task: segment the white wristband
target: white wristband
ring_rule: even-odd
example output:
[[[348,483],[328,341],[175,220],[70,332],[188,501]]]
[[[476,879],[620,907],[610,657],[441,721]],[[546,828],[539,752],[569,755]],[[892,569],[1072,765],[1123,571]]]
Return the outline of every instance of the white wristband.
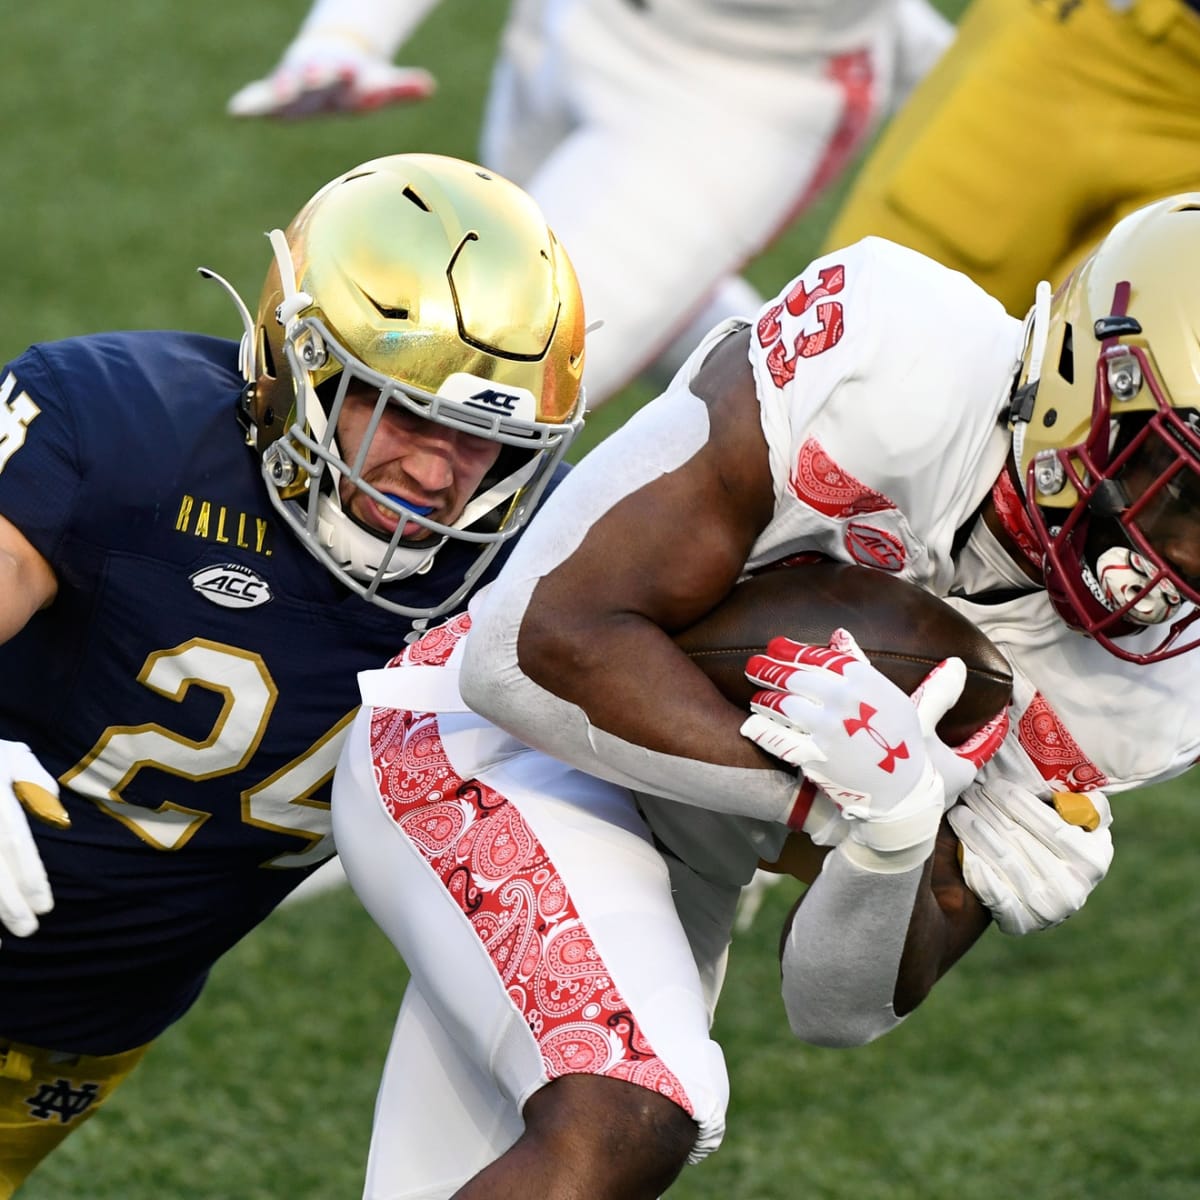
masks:
[[[862,868],[880,873],[902,872],[924,862],[932,851],[944,808],[944,791],[941,775],[928,762],[917,786],[893,809],[866,819],[857,816],[852,809],[843,810],[849,821],[849,833],[842,845],[847,847],[847,852]],[[850,843],[861,853],[850,854]]]
[[[879,850],[856,840],[852,834],[837,845],[835,852],[840,852],[849,861],[863,870],[876,874],[900,874],[924,864],[933,850],[936,839],[936,831],[927,841],[894,851]]]

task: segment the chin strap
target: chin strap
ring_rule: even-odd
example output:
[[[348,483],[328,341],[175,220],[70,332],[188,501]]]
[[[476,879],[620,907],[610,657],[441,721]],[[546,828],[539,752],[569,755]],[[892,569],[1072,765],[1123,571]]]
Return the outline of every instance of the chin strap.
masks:
[[[453,523],[456,528],[466,528],[512,497],[533,477],[539,464],[540,454],[534,453],[525,464],[470,500],[459,519]]]
[[[433,538],[431,544],[419,547],[397,546],[391,548],[387,568],[381,570],[380,564],[389,547],[389,541],[380,535],[372,534],[355,524],[342,508],[335,494],[326,493],[317,498],[317,535],[321,544],[342,569],[359,582],[368,583],[377,580],[381,584],[428,571],[438,551],[446,543],[446,538]]]

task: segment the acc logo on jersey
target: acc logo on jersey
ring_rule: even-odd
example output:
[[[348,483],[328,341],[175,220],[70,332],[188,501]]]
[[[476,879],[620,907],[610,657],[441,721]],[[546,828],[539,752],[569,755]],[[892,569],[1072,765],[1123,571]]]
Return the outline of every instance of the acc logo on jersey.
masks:
[[[852,522],[845,528],[844,541],[847,551],[853,560],[863,565],[897,573],[903,569],[906,559],[904,544],[897,536],[883,529],[858,522]]]
[[[272,596],[268,582],[246,567],[233,562],[201,568],[189,577],[194,589],[208,600],[223,607],[236,608],[249,608],[259,606],[270,601]]]

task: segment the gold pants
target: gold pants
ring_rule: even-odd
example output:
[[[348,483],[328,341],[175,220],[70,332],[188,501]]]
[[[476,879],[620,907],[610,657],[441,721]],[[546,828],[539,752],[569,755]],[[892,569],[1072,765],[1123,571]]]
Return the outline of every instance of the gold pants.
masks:
[[[1126,9],[1103,0],[974,0],[962,18],[956,40],[885,131],[859,176],[827,239],[826,249],[839,248],[872,233],[905,244],[971,276],[1014,315],[1024,316],[1043,277],[1056,285],[1122,215],[1163,196],[1200,189],[1200,15],[1181,0],[1136,0]]]
[[[64,1139],[93,1115],[132,1071],[150,1046],[146,1045],[112,1056],[67,1055],[0,1039],[0,1200],[9,1200],[34,1168]]]

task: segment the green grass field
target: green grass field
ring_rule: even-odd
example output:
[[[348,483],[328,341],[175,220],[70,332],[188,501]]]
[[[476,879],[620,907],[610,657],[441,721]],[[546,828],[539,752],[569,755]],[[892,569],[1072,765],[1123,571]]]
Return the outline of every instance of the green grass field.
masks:
[[[856,1051],[817,1051],[790,1040],[776,992],[775,937],[791,897],[782,886],[769,896],[751,933],[737,942],[716,1031],[729,1060],[733,1092],[726,1145],[672,1188],[672,1200],[1109,1200],[1193,1200],[1200,1192],[1200,1104],[1193,1083],[1200,1069],[1194,937],[1200,905],[1193,864],[1190,781],[1116,802],[1118,855],[1109,879],[1083,913],[1059,930],[1019,941],[990,933],[908,1023],[876,1045]],[[222,112],[228,94],[268,68],[305,11],[304,0],[264,6],[212,0],[199,7],[134,0],[105,7],[64,0],[6,7],[0,210],[0,328],[5,359],[35,341],[108,327],[180,327],[236,336],[237,319],[221,291],[194,274],[201,263],[224,274],[253,299],[269,259],[263,231],[286,220],[322,181],[368,157],[409,149],[471,155],[502,9],[501,0],[447,0],[411,44],[409,58],[434,68],[442,88],[430,104],[363,117],[287,125],[230,122]],[[21,1200],[342,1200],[358,1196],[377,1077],[405,976],[401,964],[347,891],[284,908],[219,964],[196,1010],[165,1036],[111,1107],[74,1137],[29,1181]],[[750,270],[762,288],[777,288],[807,260],[837,198],[808,216]]]

